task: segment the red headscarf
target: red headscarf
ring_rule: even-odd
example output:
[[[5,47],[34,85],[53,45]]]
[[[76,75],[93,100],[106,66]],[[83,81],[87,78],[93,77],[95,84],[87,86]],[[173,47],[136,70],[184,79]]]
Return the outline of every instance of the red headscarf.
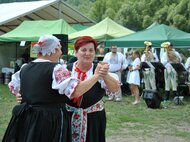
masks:
[[[96,40],[89,36],[82,36],[78,38],[75,43],[74,47],[76,51],[78,51],[80,47],[87,44],[88,43],[93,43],[94,45],[94,49],[96,50],[97,49],[97,45],[98,45]]]

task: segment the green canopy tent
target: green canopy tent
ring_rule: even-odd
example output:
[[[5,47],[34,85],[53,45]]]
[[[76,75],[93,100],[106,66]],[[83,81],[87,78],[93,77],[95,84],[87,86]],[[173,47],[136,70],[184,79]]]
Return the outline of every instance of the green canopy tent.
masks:
[[[71,24],[72,27],[77,31],[79,31],[89,28],[90,26],[78,24]]]
[[[174,46],[174,48],[189,48],[190,46],[190,34],[188,33],[166,25],[162,24],[160,24],[152,27],[135,33],[125,36],[119,38],[113,39],[106,41],[106,46],[109,46],[113,44],[117,44],[120,47],[142,47],[144,46],[144,41],[146,41],[147,40],[152,42],[154,47],[160,47],[161,43],[165,42],[166,41],[170,41]]]
[[[118,24],[109,18],[105,18],[105,19],[95,25],[88,28],[75,33],[69,34],[69,40],[73,40],[81,36],[90,36],[100,41],[106,41],[106,40],[119,37],[133,33],[135,32],[133,31],[128,29]]]
[[[70,26],[67,22],[62,19],[58,19],[60,20],[45,20],[29,21],[25,21],[21,23],[18,27],[11,31],[1,36],[0,37],[0,41],[5,42],[12,42],[29,41],[37,41],[41,35],[50,34],[70,34],[76,32],[76,30]]]
[[[160,25],[159,23],[155,21],[154,23],[153,23],[148,27],[145,29],[149,29],[154,27]]]

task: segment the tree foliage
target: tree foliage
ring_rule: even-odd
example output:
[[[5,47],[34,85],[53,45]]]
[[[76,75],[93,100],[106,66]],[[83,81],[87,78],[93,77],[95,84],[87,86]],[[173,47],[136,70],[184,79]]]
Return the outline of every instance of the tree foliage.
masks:
[[[109,17],[113,19],[117,22],[129,28],[129,29],[136,30],[136,31],[141,30],[147,27],[156,21],[159,23],[170,25],[185,31],[190,32],[190,5],[189,0],[135,0],[120,0],[116,2],[117,1],[111,0],[96,0],[92,7],[91,14],[90,13],[91,18],[92,18],[98,22],[105,18],[105,17]]]
[[[181,30],[188,32],[190,32],[190,4],[189,0],[116,0],[63,0],[68,3],[83,13],[87,16],[98,22],[102,20],[106,17],[109,17],[119,23],[128,28],[133,30],[138,31],[146,28],[154,22],[156,21],[159,23],[164,24],[175,27]],[[0,0],[0,3],[6,2],[25,1],[34,1],[32,0]]]

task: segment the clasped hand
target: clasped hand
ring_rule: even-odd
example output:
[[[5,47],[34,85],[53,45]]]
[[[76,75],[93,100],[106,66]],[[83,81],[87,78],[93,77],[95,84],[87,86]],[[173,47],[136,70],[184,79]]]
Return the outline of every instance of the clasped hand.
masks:
[[[109,64],[106,62],[99,62],[97,65],[95,72],[95,74],[96,74],[103,78],[108,74],[109,68]]]

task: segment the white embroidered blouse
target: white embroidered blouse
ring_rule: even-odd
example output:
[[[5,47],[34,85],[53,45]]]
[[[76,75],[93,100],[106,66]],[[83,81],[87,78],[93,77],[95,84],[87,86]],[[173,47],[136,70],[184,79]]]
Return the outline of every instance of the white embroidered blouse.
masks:
[[[68,70],[66,67],[66,65],[57,64],[54,68],[54,70],[52,74],[53,81],[52,82],[52,89],[59,90],[57,91],[61,94],[65,94],[68,98],[72,99],[72,95],[75,89],[79,83],[80,81],[80,79],[77,79],[78,74],[75,70],[76,66],[76,61],[73,66],[72,72],[68,71]],[[8,85],[10,89],[11,92],[16,95],[20,90],[20,69],[19,71],[12,75],[12,77],[11,81]],[[92,66],[86,73],[86,79],[93,75],[93,63]],[[106,89],[107,88],[105,82],[101,79],[99,79],[99,81],[101,84],[102,88]],[[52,61],[41,59],[37,59],[32,62],[50,62]],[[20,68],[22,69],[26,64],[25,64]]]

